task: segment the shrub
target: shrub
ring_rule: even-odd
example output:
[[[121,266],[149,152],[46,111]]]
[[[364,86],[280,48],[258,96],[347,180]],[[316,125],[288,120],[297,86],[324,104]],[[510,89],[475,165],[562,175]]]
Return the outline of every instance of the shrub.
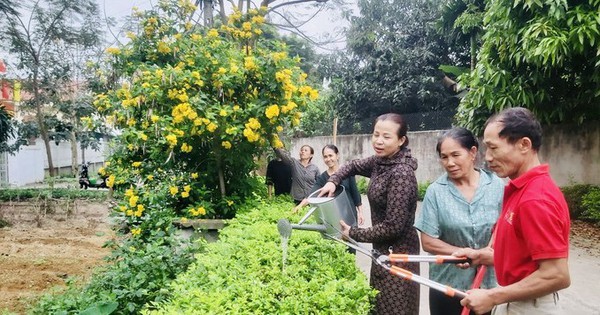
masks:
[[[418,200],[422,201],[424,199],[425,195],[427,189],[431,183],[428,181],[426,181],[426,182],[418,184]]]
[[[196,27],[188,20],[197,7],[189,0],[161,0],[152,10],[134,13],[131,20],[137,24],[137,33],[128,33],[130,40],[124,45],[107,50],[112,72],[108,75],[119,75],[121,84],[107,89],[96,95],[94,104],[107,123],[120,131],[114,142],[113,151],[105,170],[109,177],[107,184],[115,184],[126,189],[143,185],[151,187],[145,191],[168,195],[168,201],[178,215],[196,218],[230,218],[234,216],[232,205],[253,197],[252,172],[256,167],[256,158],[273,146],[282,146],[278,133],[296,126],[306,105],[318,97],[318,92],[307,84],[307,75],[300,69],[300,59],[289,55],[285,44],[277,41],[268,33],[272,31],[265,22],[266,9],[252,9],[244,15],[237,11],[229,17],[227,23],[211,29]],[[155,184],[164,173],[168,175],[169,186]],[[92,128],[95,122],[90,118],[84,118],[87,125]],[[141,201],[131,207],[133,211],[138,204],[151,209]],[[120,205],[128,207],[128,200]],[[136,224],[144,219],[137,217]]]
[[[102,200],[107,199],[108,191],[104,190],[84,190],[78,189],[56,188],[45,188],[41,189],[35,188],[20,188],[16,189],[0,189],[0,201],[25,201],[35,199],[85,199]]]
[[[287,214],[293,205],[287,202],[264,202],[251,211],[239,210],[238,215],[221,233],[219,242],[208,244],[205,252],[197,256],[195,264],[185,273],[179,276],[167,290],[174,292],[172,299],[165,303],[152,303],[144,314],[348,314],[367,314],[371,307],[370,302],[375,292],[370,288],[364,275],[355,265],[354,256],[348,253],[342,245],[323,238],[318,232],[294,231],[290,239],[287,263],[283,264],[281,242],[276,226],[277,220]],[[294,216],[293,221],[298,220],[300,216]]]
[[[357,187],[360,194],[362,194],[366,195],[368,190],[369,180],[366,178],[361,176],[357,176],[356,181]]]
[[[584,208],[582,204],[583,197],[595,186],[587,184],[576,184],[578,185],[566,186],[560,188],[565,198],[569,208],[570,216],[573,219],[580,219],[584,212]]]
[[[595,222],[600,222],[600,187],[596,186],[590,189],[583,197],[581,202],[583,210],[582,217],[591,220]]]

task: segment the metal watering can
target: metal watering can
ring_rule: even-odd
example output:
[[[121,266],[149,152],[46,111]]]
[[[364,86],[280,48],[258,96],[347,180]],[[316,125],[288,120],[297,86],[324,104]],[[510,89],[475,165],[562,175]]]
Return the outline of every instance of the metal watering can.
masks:
[[[320,189],[314,192],[306,198],[311,207],[308,211],[297,224],[291,224],[287,219],[280,219],[278,223],[278,230],[281,235],[290,237],[292,229],[313,231],[322,233],[324,237],[341,237],[340,226],[340,220],[344,220],[349,225],[356,225],[357,220],[355,212],[345,190],[344,186],[339,185],[336,190],[333,197],[318,197]],[[317,224],[303,224],[313,214]]]

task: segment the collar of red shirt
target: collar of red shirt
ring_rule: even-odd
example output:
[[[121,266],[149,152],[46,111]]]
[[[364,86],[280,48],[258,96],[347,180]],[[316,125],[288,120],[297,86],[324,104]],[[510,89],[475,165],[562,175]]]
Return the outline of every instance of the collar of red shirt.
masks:
[[[535,167],[531,169],[517,178],[509,182],[509,185],[516,189],[520,189],[532,179],[538,176],[548,174],[549,172],[549,165],[547,164],[542,164],[540,165]]]

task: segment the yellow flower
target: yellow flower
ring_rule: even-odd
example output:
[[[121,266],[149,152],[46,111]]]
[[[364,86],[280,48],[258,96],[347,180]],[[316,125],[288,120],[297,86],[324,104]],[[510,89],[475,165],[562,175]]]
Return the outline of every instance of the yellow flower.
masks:
[[[205,208],[201,206],[201,208],[200,206],[197,210],[197,213],[200,215],[205,215],[206,213],[206,212]]]
[[[129,216],[133,216],[134,214],[133,210],[130,209],[126,211],[126,215]]]
[[[251,29],[251,23],[249,22],[244,22],[242,25],[242,29],[246,31],[250,31]]]
[[[154,177],[151,173],[150,175],[147,175],[147,179],[150,181],[151,181],[155,178]]]
[[[181,223],[187,223],[188,221],[188,219],[186,217],[182,217],[180,220]]]
[[[252,17],[251,21],[256,24],[260,24],[264,23],[265,20],[263,16],[256,16]]]
[[[170,146],[173,147],[177,144],[177,137],[175,135],[171,134],[166,136],[166,139]]]
[[[230,200],[227,200],[227,205],[230,206],[234,204],[234,202]]]
[[[226,149],[230,149],[232,146],[230,142],[228,141],[224,141],[220,144]]]
[[[120,206],[119,207],[120,211],[122,212],[126,212],[127,208],[127,207],[122,205]]]
[[[142,133],[139,135],[139,136],[142,141],[147,141],[148,137],[146,134]]]
[[[181,193],[181,195],[184,199],[185,198],[189,197],[189,192],[184,191],[184,192]]]
[[[115,47],[110,47],[106,49],[106,52],[112,55],[116,55],[115,56],[120,54],[121,52],[121,50],[119,48]]]
[[[135,215],[133,216],[140,217],[141,217],[143,213],[141,210],[138,210],[133,213]]]
[[[159,120],[159,116],[155,115],[153,115],[151,116],[151,120],[154,124],[155,123]]]
[[[254,57],[245,57],[244,60],[244,68],[246,68],[248,70],[253,70],[257,69],[257,66],[254,60]]]
[[[188,153],[192,151],[192,146],[188,145],[187,143],[183,143],[181,147],[181,151],[185,153]]]
[[[135,207],[137,204],[137,200],[138,202],[139,197],[134,195],[129,198],[129,203],[130,207]]]
[[[177,194],[178,192],[178,187],[174,186],[172,186],[168,189],[170,190],[170,194],[173,196]]]
[[[211,123],[206,126],[208,127],[206,127],[209,132],[213,132],[217,129],[217,125],[211,122]]]
[[[107,187],[112,188],[114,185],[115,181],[115,177],[114,175],[110,175],[106,182]]]
[[[139,228],[133,228],[135,229],[131,229],[131,234],[134,236],[140,235],[141,233],[141,229]]]
[[[168,45],[168,44],[162,41],[161,40],[158,44],[157,49],[161,54],[167,54],[171,52],[171,48]]]
[[[247,128],[255,130],[259,129],[261,126],[260,122],[255,118],[250,118],[246,124],[245,125]]]
[[[227,116],[227,111],[223,109],[221,109],[219,113],[219,115],[224,117]]]
[[[282,132],[283,131],[283,127],[281,126],[277,126],[276,129],[277,132]]]
[[[235,105],[233,108],[233,111],[237,111],[240,110],[240,106],[239,105]]]
[[[267,108],[266,107],[265,113],[266,117],[270,119],[275,117],[279,116],[280,111],[278,105],[272,105]]]
[[[226,69],[222,67],[220,67],[217,72],[219,73],[217,74],[223,74],[227,73],[227,69]]]
[[[140,211],[144,211],[145,209],[144,205],[140,204],[137,205],[137,210]]]
[[[198,173],[192,173],[191,176],[192,179],[197,179],[198,177]]]
[[[134,167],[140,167],[142,163],[143,162],[139,162],[140,161],[136,162],[133,162],[132,165]]]
[[[214,38],[219,36],[219,34],[217,30],[213,28],[208,31],[207,36],[210,37]]]

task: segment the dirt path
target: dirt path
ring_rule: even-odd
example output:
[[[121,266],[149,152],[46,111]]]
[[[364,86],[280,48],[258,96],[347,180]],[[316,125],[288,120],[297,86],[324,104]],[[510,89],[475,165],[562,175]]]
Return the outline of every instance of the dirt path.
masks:
[[[0,228],[0,314],[4,310],[23,314],[30,299],[52,287],[64,284],[68,277],[87,277],[110,251],[101,246],[112,237],[112,233],[106,221],[109,209],[103,204],[78,201],[68,203],[60,202],[51,205],[50,209],[37,207],[27,203],[0,204],[0,218],[11,223],[12,227]]]

